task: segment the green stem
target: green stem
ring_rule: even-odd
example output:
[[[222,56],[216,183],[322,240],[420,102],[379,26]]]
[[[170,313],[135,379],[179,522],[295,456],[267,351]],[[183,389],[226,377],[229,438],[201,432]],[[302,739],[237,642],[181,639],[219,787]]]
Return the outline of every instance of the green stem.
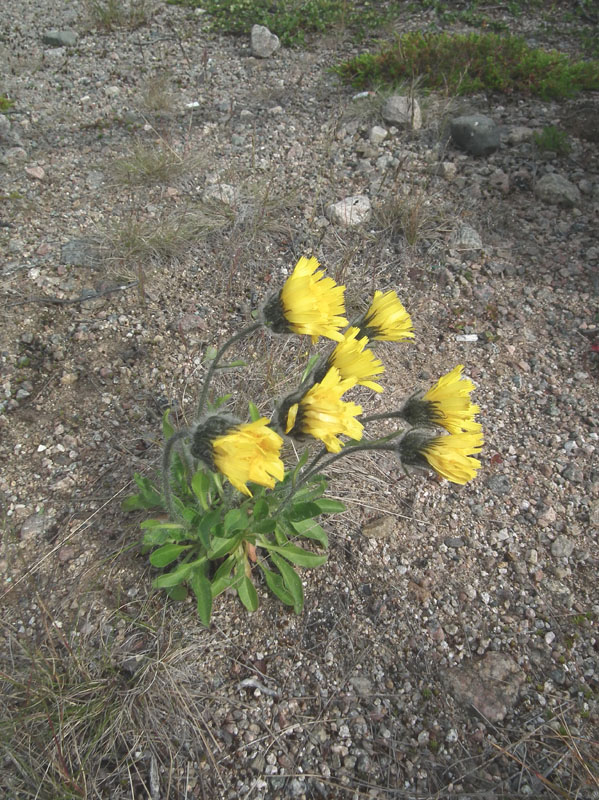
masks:
[[[162,479],[163,493],[170,520],[176,521],[178,517],[172,500],[171,477],[170,471],[171,467],[171,460],[173,448],[177,442],[186,437],[190,433],[186,428],[173,434],[167,441],[163,450],[162,463]]]
[[[197,416],[200,417],[203,411],[206,401],[211,380],[221,358],[229,347],[244,337],[252,333],[263,325],[263,322],[256,322],[251,325],[243,329],[226,341],[217,352],[209,367],[203,386],[198,406]]]

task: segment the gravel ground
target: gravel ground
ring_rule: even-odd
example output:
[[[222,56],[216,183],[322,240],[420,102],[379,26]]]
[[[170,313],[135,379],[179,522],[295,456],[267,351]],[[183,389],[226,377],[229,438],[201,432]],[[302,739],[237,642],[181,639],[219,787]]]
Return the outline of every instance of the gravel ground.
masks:
[[[0,129],[2,284],[0,435],[0,496],[4,526],[0,554],[3,606],[4,750],[0,782],[5,797],[174,798],[598,798],[598,618],[599,420],[597,390],[599,153],[596,137],[582,135],[597,98],[559,104],[521,97],[421,98],[424,121],[420,131],[390,129],[382,142],[368,138],[373,124],[383,125],[377,96],[357,98],[328,69],[358,50],[341,31],[265,60],[252,57],[248,40],[215,36],[199,12],[157,4],[147,23],[135,30],[100,31],[88,23],[82,2],[4,0],[11,23],[0,44],[5,76],[2,91],[15,101]],[[407,478],[390,458],[366,456],[332,473],[331,494],[345,501],[349,510],[330,522],[331,556],[325,568],[303,572],[307,607],[297,618],[265,596],[252,616],[229,595],[219,598],[210,631],[201,627],[190,606],[168,605],[150,590],[151,574],[137,547],[139,518],[119,511],[135,470],[152,476],[159,456],[160,416],[168,406],[181,421],[191,418],[207,347],[238,329],[301,255],[313,253],[346,288],[349,309],[364,309],[374,288],[396,289],[415,321],[415,343],[381,347],[386,389],[381,396],[358,395],[373,410],[391,409],[417,386],[425,387],[460,362],[475,382],[487,440],[477,480],[460,488],[424,474]],[[268,414],[293,364],[307,355],[293,341],[258,336],[250,341],[251,368],[222,380],[243,406],[249,396]],[[448,141],[448,120],[464,110],[487,114],[499,124],[503,146],[485,159],[468,156]],[[354,228],[333,225],[324,214],[329,204],[360,193],[371,198],[371,220]],[[575,207],[552,205],[534,195],[541,176],[559,172],[580,190]],[[530,133],[553,123],[569,129],[570,154],[537,153]],[[74,46],[52,48],[41,40],[49,27],[78,33]],[[397,25],[415,29],[432,20],[407,11]],[[150,151],[161,154],[152,178],[139,177]],[[480,235],[482,246],[459,245],[466,225]]]

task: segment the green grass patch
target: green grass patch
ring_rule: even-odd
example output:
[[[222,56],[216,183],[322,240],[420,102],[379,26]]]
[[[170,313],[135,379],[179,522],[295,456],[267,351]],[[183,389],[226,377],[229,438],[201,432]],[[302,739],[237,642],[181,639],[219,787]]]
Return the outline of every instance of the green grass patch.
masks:
[[[4,94],[0,94],[0,113],[8,111],[14,104],[15,101],[11,100]]]
[[[535,132],[533,136],[534,142],[538,150],[542,152],[550,151],[560,155],[565,155],[569,153],[571,149],[567,133],[559,129],[555,126],[551,125],[543,128],[541,132]]]
[[[194,7],[201,6],[211,17],[212,29],[234,34],[248,34],[254,24],[265,25],[278,36],[285,46],[303,44],[307,33],[327,33],[332,29],[350,29],[362,34],[371,29],[376,29],[398,14],[402,4],[385,0],[363,0],[359,3],[352,0],[287,0],[280,2],[269,0],[168,0],[169,3]]]
[[[418,78],[422,87],[430,89],[443,89],[452,94],[468,94],[484,90],[490,90],[505,93],[521,92],[538,96],[544,99],[572,97],[582,91],[599,89],[599,61],[573,61],[567,55],[554,51],[531,48],[519,37],[477,33],[459,34],[412,32],[399,36],[376,53],[364,53],[334,68],[338,74],[357,88],[393,86]]]

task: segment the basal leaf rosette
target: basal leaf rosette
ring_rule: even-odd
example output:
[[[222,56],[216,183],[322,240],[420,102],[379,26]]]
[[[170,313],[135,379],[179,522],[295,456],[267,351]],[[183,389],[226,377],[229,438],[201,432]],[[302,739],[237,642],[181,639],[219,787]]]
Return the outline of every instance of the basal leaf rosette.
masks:
[[[435,385],[419,398],[415,397],[409,399],[402,409],[402,416],[413,426],[428,425],[437,425],[446,429],[449,433],[456,434],[463,432],[481,432],[481,424],[475,420],[475,415],[480,412],[480,407],[471,402],[470,394],[476,388],[471,380],[463,376],[463,365],[458,365],[448,373],[440,378]]]
[[[326,277],[324,271],[317,269],[320,265],[316,258],[301,257],[291,275],[286,281],[279,293],[268,299],[262,310],[263,323],[275,333],[292,333],[309,335],[315,344],[320,335],[339,342],[344,339],[339,329],[349,324],[345,318],[344,298],[345,286],[338,286],[333,279]]]
[[[438,436],[433,436],[429,433],[421,431],[410,431],[402,439],[398,446],[401,460],[403,464],[417,466],[430,466],[441,476],[454,483],[463,485],[474,478],[481,465],[481,461],[471,456],[481,451],[484,441],[482,431],[470,432],[463,432]]]
[[[344,443],[337,436],[344,435],[357,440],[361,439],[363,432],[363,425],[355,418],[362,413],[362,407],[352,402],[348,402],[341,399],[344,393],[358,384],[356,377],[342,379],[337,367],[331,367],[321,381],[314,384],[295,402],[288,399],[280,405],[279,420],[282,428],[289,436],[301,439],[310,436],[323,442],[328,452],[339,453]]]
[[[377,290],[367,312],[359,323],[359,336],[366,336],[369,340],[390,341],[399,341],[409,338],[414,338],[411,318],[395,292],[391,290],[384,293]]]
[[[284,465],[279,455],[283,440],[269,425],[269,420],[263,417],[249,423],[239,423],[224,415],[212,415],[196,426],[192,438],[191,454],[206,464],[210,469],[221,472],[237,490],[248,496],[253,496],[246,483],[251,482],[273,489],[276,481],[282,481],[285,473]]]

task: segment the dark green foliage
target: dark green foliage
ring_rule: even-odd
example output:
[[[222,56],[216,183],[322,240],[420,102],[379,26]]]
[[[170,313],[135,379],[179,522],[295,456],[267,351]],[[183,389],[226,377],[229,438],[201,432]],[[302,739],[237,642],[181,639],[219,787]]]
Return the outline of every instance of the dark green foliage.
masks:
[[[571,148],[566,132],[559,129],[554,125],[544,127],[540,133],[535,132],[534,137],[535,144],[538,150],[542,152],[550,151],[560,155],[565,155],[570,152]]]
[[[195,7],[200,6],[211,15],[212,28],[234,34],[248,34],[254,24],[266,25],[273,33],[278,35],[284,45],[295,45],[304,43],[306,34],[327,32],[336,27],[349,27],[358,33],[381,26],[398,12],[401,3],[381,0],[365,0],[358,2],[351,0],[287,0],[281,3],[270,0],[168,0],[172,3]]]
[[[453,94],[466,94],[484,90],[490,90],[505,93],[521,92],[536,95],[544,99],[571,97],[582,91],[599,89],[599,61],[573,61],[566,55],[558,52],[530,48],[523,39],[517,37],[475,33],[459,35],[415,32],[398,36],[394,42],[385,46],[377,53],[364,53],[337,67],[336,72],[355,87],[394,85],[417,78],[423,88],[445,90]]]

